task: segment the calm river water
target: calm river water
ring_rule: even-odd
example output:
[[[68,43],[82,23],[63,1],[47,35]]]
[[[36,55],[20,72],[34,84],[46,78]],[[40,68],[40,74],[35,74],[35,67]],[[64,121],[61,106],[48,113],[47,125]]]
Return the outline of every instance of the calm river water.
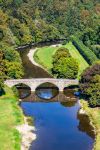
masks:
[[[74,102],[49,102],[49,100],[46,101],[48,102],[32,102],[34,103],[26,102],[22,102],[21,105],[22,109],[24,110],[25,114],[34,118],[34,124],[36,128],[36,132],[37,138],[32,144],[30,148],[30,150],[92,150],[94,139],[93,129],[89,124],[89,120],[87,116],[78,113],[80,108],[78,101]],[[47,77],[45,78],[51,77],[49,74],[42,69],[33,65],[29,60],[27,56],[27,54],[29,50],[25,50],[21,52],[21,55],[23,63],[25,70],[25,78],[32,78]],[[45,96],[46,98],[51,95],[52,95],[51,90],[45,92],[41,90],[41,94],[39,91],[40,96]],[[66,89],[66,93],[68,92]]]
[[[25,102],[21,105],[26,115],[30,116],[34,118],[34,124],[36,128],[36,131],[37,139],[33,142],[31,148],[30,146],[30,150],[92,150],[93,142],[93,134],[90,132],[87,131],[92,129],[91,128],[87,119],[85,117],[87,116],[79,115],[78,112],[79,108],[80,108],[78,103],[71,104],[67,103],[65,105],[58,102],[46,103],[41,102],[35,103],[29,103]],[[81,121],[82,117],[84,119],[85,123]]]

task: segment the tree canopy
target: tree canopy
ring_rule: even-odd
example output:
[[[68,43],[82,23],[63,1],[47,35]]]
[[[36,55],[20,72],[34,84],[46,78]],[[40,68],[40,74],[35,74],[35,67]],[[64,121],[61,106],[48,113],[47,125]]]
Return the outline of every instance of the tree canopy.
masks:
[[[2,51],[0,51],[0,91],[1,93],[4,86],[4,82],[3,84],[4,81],[5,73],[5,67],[3,59],[4,55]]]
[[[74,58],[73,59],[69,53],[69,51],[65,48],[61,48],[57,50],[53,57],[53,64],[52,73],[58,78],[69,78],[73,79],[77,78],[78,72],[79,67],[77,62]]]
[[[100,27],[100,4],[98,0],[82,0],[84,1],[78,0],[70,0],[72,1],[66,0],[38,0],[40,1],[34,0],[9,0],[5,1],[1,0],[0,3],[0,36],[4,42],[5,41],[8,40],[10,44],[19,44],[17,45],[25,44],[31,42],[49,41],[51,40],[58,39],[67,38],[71,35],[76,34],[77,32],[81,34],[81,38],[89,47],[89,43],[96,44],[98,44],[100,41],[99,35],[96,34],[99,33]]]
[[[84,94],[88,97],[89,103],[92,105],[100,105],[100,61],[96,63],[91,66],[84,71],[81,77],[80,83],[80,87],[83,93]]]

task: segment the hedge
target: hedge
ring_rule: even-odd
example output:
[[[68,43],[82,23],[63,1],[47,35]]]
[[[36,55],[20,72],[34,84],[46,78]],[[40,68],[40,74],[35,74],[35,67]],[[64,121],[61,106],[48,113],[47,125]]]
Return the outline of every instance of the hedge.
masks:
[[[97,56],[93,53],[93,51],[84,45],[82,41],[80,41],[77,37],[73,36],[71,36],[71,38],[73,45],[77,48],[80,53],[90,65],[94,63],[94,62],[98,60]]]
[[[100,59],[100,45],[92,45],[91,47],[96,56]]]

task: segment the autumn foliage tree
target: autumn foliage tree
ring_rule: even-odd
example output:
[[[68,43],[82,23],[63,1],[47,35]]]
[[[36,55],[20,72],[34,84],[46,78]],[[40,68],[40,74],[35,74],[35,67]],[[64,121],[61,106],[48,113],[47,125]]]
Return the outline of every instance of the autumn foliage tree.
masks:
[[[96,106],[96,105],[100,105],[100,62],[98,62],[88,68],[84,71],[81,77],[80,84],[81,91],[83,92],[89,101],[90,104]]]

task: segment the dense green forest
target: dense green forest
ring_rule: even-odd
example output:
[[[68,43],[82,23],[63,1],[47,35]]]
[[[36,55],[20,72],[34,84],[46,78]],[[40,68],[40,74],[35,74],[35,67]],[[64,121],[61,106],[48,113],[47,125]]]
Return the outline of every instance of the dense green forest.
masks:
[[[63,38],[69,39],[69,36],[74,34],[78,36],[83,42],[85,45],[93,47],[94,52],[96,47],[96,46],[100,44],[99,42],[100,38],[99,39],[100,33],[100,5],[99,0],[46,0],[29,0],[31,1],[25,0],[0,0],[0,40],[5,43],[6,43],[11,46],[16,45],[21,45],[26,44],[31,42],[50,41],[56,39],[65,39]]]

